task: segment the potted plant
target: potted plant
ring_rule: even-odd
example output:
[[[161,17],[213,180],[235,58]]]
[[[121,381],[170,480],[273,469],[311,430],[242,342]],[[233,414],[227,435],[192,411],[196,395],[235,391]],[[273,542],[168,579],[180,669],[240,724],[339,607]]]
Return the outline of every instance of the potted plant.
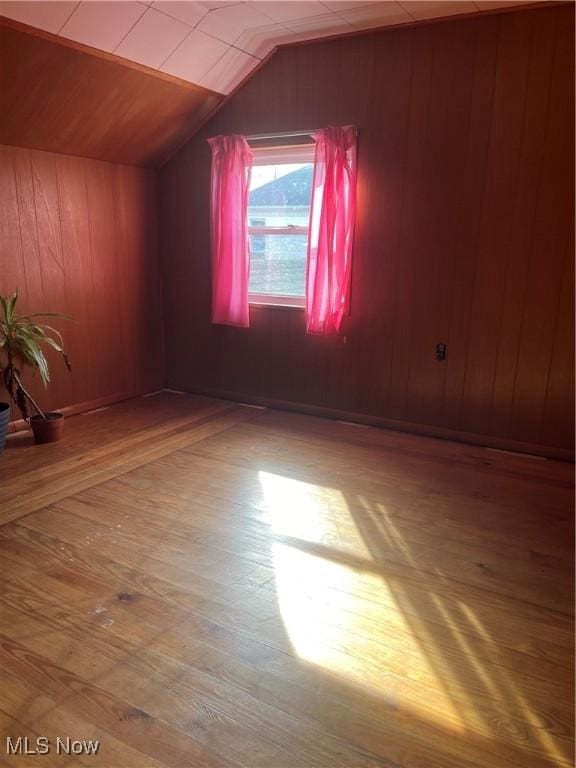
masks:
[[[61,438],[63,429],[63,414],[59,412],[44,412],[39,406],[22,382],[22,371],[26,366],[38,371],[46,388],[50,380],[49,368],[42,347],[49,346],[56,350],[62,357],[66,366],[70,370],[69,360],[63,348],[63,341],[60,333],[49,325],[39,322],[43,318],[50,317],[69,319],[65,316],[53,313],[38,313],[20,316],[16,314],[18,291],[8,296],[0,296],[0,376],[11,401],[16,405],[25,420],[31,424],[36,443],[53,442]],[[0,408],[0,452],[3,448],[2,431],[2,419],[5,418],[5,429],[7,430],[8,421],[7,408]],[[30,414],[30,407],[34,410],[35,414]]]

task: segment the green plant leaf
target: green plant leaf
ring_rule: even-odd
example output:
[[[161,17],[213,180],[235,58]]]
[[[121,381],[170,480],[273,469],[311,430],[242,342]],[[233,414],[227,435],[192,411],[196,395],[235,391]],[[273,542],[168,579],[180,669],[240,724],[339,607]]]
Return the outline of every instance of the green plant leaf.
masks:
[[[32,314],[19,316],[19,319],[28,321],[34,318],[43,317],[52,317],[65,320],[76,323],[79,322],[74,319],[68,316],[58,313],[34,313]]]
[[[26,366],[38,371],[45,388],[50,381],[50,370],[42,347],[50,347],[60,354],[66,366],[70,371],[70,361],[64,350],[64,342],[61,332],[50,325],[37,321],[46,318],[56,318],[64,320],[73,320],[67,316],[57,313],[35,313],[17,316],[15,310],[18,298],[18,293],[0,297],[0,372],[6,389],[11,399],[27,419],[27,403],[31,403],[40,414],[40,409],[21,380],[20,368]]]
[[[57,351],[63,354],[63,350],[61,345],[53,339],[49,337],[45,337],[44,342],[53,348]]]
[[[4,320],[7,325],[11,323],[14,311],[15,306],[18,298],[18,292],[16,291],[15,293],[4,297],[0,297],[0,303],[2,307],[2,311],[4,316]]]

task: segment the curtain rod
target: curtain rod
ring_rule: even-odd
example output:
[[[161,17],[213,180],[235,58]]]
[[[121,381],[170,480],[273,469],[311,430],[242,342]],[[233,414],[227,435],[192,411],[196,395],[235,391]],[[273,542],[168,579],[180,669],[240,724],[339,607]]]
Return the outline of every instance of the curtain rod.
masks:
[[[261,134],[257,134],[249,135],[245,137],[247,141],[252,141],[269,139],[286,138],[301,137],[310,136],[318,131],[320,129],[312,129],[308,131],[299,131],[285,132]]]

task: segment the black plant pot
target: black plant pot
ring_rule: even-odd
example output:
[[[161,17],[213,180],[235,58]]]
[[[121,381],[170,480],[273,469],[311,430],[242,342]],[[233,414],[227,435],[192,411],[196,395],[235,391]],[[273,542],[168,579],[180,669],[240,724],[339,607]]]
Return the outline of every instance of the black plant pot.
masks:
[[[0,453],[2,453],[4,449],[8,429],[10,410],[10,406],[6,403],[0,402]]]

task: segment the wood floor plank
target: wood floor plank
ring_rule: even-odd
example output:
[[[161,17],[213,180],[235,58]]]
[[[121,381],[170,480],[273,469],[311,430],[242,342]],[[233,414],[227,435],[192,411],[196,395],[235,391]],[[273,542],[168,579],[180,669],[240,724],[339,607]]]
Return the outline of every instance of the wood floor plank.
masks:
[[[521,530],[500,516],[497,526],[488,526],[486,516],[481,507],[469,509],[463,526],[461,505],[444,505],[442,517],[430,515],[428,503],[414,504],[409,501],[395,502],[388,496],[386,503],[386,513],[403,526],[421,528],[425,524],[427,537],[457,542],[462,540],[499,551],[513,549],[516,557],[551,556],[567,564],[571,561],[571,543],[557,534],[568,527],[564,522],[550,523],[555,530],[554,535],[542,535],[542,529],[525,521]],[[269,527],[275,522],[265,505],[251,504],[245,498],[241,502],[227,500],[227,504],[217,504],[218,499],[207,493],[205,484],[193,482],[199,470],[196,457],[183,457],[178,453],[171,463],[170,478],[166,476],[164,459],[148,464],[144,472],[136,470],[118,477],[113,482],[121,501],[127,496],[134,495],[152,511],[170,509],[175,500],[193,501],[197,510],[211,516],[216,512],[220,516],[227,514],[229,523],[237,518],[254,520]],[[318,522],[334,519],[333,506],[336,498],[327,499],[328,504],[322,504],[321,494],[314,494]],[[341,519],[338,530],[347,535],[355,527],[352,520]],[[363,496],[364,503],[376,507],[380,517],[384,517],[383,511],[376,506],[383,501]],[[284,520],[285,531],[297,529],[298,521]],[[511,533],[516,533],[518,543],[514,545],[511,540]],[[96,497],[100,490],[96,487],[91,490]],[[314,493],[310,487],[307,492]]]
[[[569,465],[292,414],[256,410],[206,398],[164,393],[69,419],[64,443],[35,448],[21,435],[14,435],[0,463],[0,589],[0,735],[41,733],[103,739],[102,753],[71,762],[101,768],[167,768],[201,765],[207,768],[566,768],[573,764],[573,482]],[[0,764],[34,765],[31,755],[15,763],[0,752]],[[50,754],[50,766],[71,765]]]
[[[409,678],[403,680],[403,696],[406,701],[418,702],[422,697],[428,696],[435,701],[435,710],[442,711],[442,705],[438,698],[442,691],[434,683],[434,678],[426,680],[426,667],[419,669],[418,658],[410,658],[408,644],[400,638],[397,649],[383,647],[378,649],[366,641],[350,646],[351,640],[343,645],[340,651],[340,663],[346,667],[348,674],[354,674],[357,678],[359,670],[354,668],[354,660],[351,654],[351,648],[357,652],[362,648],[364,655],[373,659],[385,659],[385,667],[378,667],[377,662],[373,661],[371,667],[374,673],[386,677],[389,685],[394,676],[401,676],[403,669],[409,669]],[[135,602],[128,601],[131,610],[142,611],[144,621],[150,620],[155,632],[160,626],[163,635],[167,625],[180,626],[183,622],[182,614],[165,606],[154,606],[151,601],[143,600],[142,596],[134,595]],[[482,704],[483,692],[481,686],[475,685],[464,667],[459,671],[452,654],[452,668],[443,670],[436,665],[436,672],[445,675],[457,676],[458,672],[466,674],[467,689],[463,690],[453,681],[450,697],[462,707],[465,703],[467,693],[475,696],[477,712],[483,712]],[[555,704],[551,695],[547,701],[541,689],[537,694],[542,700],[547,719],[553,718],[559,733],[569,730],[571,718],[570,713],[555,712]],[[498,714],[498,722],[506,722],[508,716],[505,709]],[[239,617],[228,609],[227,618],[239,623]],[[497,702],[498,694],[492,691],[492,706],[498,710]],[[8,586],[12,583],[18,570],[13,568],[12,574],[7,579]],[[450,720],[450,707],[444,710],[445,719]],[[529,687],[524,686],[523,696],[530,695]],[[485,702],[489,709],[484,710],[488,718],[491,703]],[[33,582],[27,585],[28,592],[32,592]],[[94,598],[99,600],[100,594],[96,590]],[[163,616],[168,624],[159,624]],[[506,689],[506,683],[501,683],[502,691]],[[316,636],[322,636],[321,632],[317,629]],[[360,676],[359,681],[369,682]],[[532,706],[533,715],[538,714]],[[109,601],[104,601],[103,605],[109,605]],[[87,584],[86,589],[94,585]],[[250,631],[246,626],[243,631]],[[38,603],[34,608],[38,611]],[[390,637],[390,645],[394,644]],[[506,680],[505,672],[502,679]],[[368,684],[367,688],[375,687]],[[270,634],[265,635],[270,640]]]
[[[223,524],[213,517],[202,518],[201,510],[195,509],[194,524],[183,523],[181,515],[173,519],[170,515],[165,516],[166,505],[156,512],[150,514],[140,508],[137,522],[116,499],[107,505],[94,502],[94,494],[81,494],[71,502],[63,501],[54,507],[55,511],[63,511],[84,517],[105,528],[107,523],[113,536],[132,536],[135,541],[152,544],[159,537],[163,546],[156,549],[155,556],[162,560],[162,548],[169,547],[166,558],[170,559],[172,551],[186,555],[192,549],[195,560],[200,555],[206,557],[206,565],[217,564],[226,558],[235,556],[266,570],[273,581],[275,570],[274,551],[268,558],[269,550],[275,546],[286,547],[296,538],[262,531],[250,534],[248,522],[242,521],[237,525],[226,520],[226,535],[217,536],[216,529]],[[572,623],[570,617],[557,612],[533,610],[532,621],[535,625],[554,632],[553,641],[565,645],[571,637]],[[332,560],[338,560],[340,553],[337,547],[316,543],[313,536],[305,545],[299,542],[305,557],[318,555],[322,557],[328,550]],[[386,557],[364,561],[359,557],[350,560],[377,574],[381,570],[385,571],[388,565],[397,562],[387,551]],[[380,596],[387,597],[386,608],[394,607],[397,603],[384,591],[379,591]],[[435,582],[432,574],[422,573],[418,570],[419,575],[428,579],[429,589]],[[361,605],[361,612],[364,617],[370,613],[369,606]],[[490,583],[485,581],[481,584],[484,595],[490,588]],[[538,619],[546,613],[546,624]],[[562,566],[556,571],[563,574],[566,569]],[[533,562],[529,560],[523,564],[524,569]],[[341,563],[346,564],[345,551]],[[398,584],[405,591],[404,582]],[[104,530],[99,528],[100,538]],[[491,611],[495,608],[492,602]],[[418,617],[422,614],[419,608]]]
[[[340,605],[367,598],[369,605],[376,603],[375,611],[385,613],[387,625],[390,620],[389,611],[400,610],[402,617],[409,615],[415,622],[427,617],[445,626],[447,612],[459,633],[478,634],[478,626],[497,640],[498,647],[510,647],[529,654],[539,661],[549,659],[565,662],[570,652],[571,632],[570,619],[553,611],[542,617],[533,606],[516,605],[510,600],[503,601],[491,592],[466,590],[457,584],[453,593],[450,584],[445,584],[444,592],[429,579],[399,569],[393,570],[385,569],[375,574],[361,574],[357,579],[348,562],[326,566],[322,561],[322,572],[317,569],[317,579],[325,598],[330,598],[330,578],[351,573],[340,588],[341,578],[335,581]],[[225,567],[224,555],[216,549],[199,549],[188,541],[183,550],[181,538],[173,547],[167,542],[160,547],[151,543],[145,544],[130,532],[127,524],[123,532],[87,520],[85,524],[69,513],[51,509],[46,511],[41,520],[26,519],[23,525],[39,532],[62,529],[61,537],[69,543],[77,541],[79,530],[87,533],[82,540],[91,549],[109,556],[113,553],[124,562],[154,573],[159,565],[163,567],[177,564],[184,572],[197,569],[190,562],[199,560],[203,572],[210,577],[216,572],[221,575]],[[509,614],[512,608],[525,614],[526,632],[520,639]],[[437,607],[420,606],[423,587],[430,594],[437,594],[444,613],[440,613]],[[207,598],[213,590],[196,591],[198,602],[196,609],[211,610]],[[262,567],[258,562],[246,561],[244,574],[250,574],[250,569],[257,568],[260,575]],[[307,585],[299,580],[296,587],[304,600],[307,596]],[[461,599],[468,593],[469,613],[461,612]],[[370,614],[370,609],[358,608],[361,618]],[[395,592],[404,599],[399,608],[396,601]],[[247,612],[257,619],[253,603]],[[382,578],[395,589],[383,588]],[[277,605],[277,592],[273,591],[273,599]],[[272,567],[267,569],[268,573],[275,573]]]
[[[21,768],[37,766],[39,758],[37,754],[20,754],[16,755],[9,751],[14,744],[14,749],[18,749],[18,739],[29,739],[31,749],[35,744],[37,739],[41,734],[21,722],[0,709],[0,741],[2,748],[0,755],[6,756],[4,760],[0,756],[0,766],[5,767],[16,764]],[[62,756],[47,754],[40,757],[42,764],[52,768],[60,768],[64,765],[79,765],[79,761],[73,758],[67,760]],[[10,747],[7,745],[10,738]]]
[[[27,492],[24,496],[18,493],[22,480],[18,477],[4,483],[0,493],[0,524],[16,519],[85,488],[90,487],[153,460],[229,427],[251,416],[246,410],[223,405],[210,405],[196,411],[183,420],[177,420],[141,431],[129,438],[119,439],[107,446],[78,454],[61,462],[34,470],[26,475]]]
[[[79,654],[85,654],[85,660],[94,659],[94,652],[88,649],[93,648],[97,651],[97,669],[110,667],[113,671],[114,682],[110,682],[111,673],[106,675],[107,684],[120,685],[126,684],[126,675],[130,673],[125,670],[118,672],[118,665],[124,662],[139,673],[139,680],[143,678],[158,677],[172,661],[166,650],[162,641],[166,635],[165,630],[160,633],[156,630],[154,635],[148,638],[146,643],[147,651],[143,658],[141,653],[136,652],[120,629],[114,642],[108,638],[103,646],[98,644],[98,629],[93,626],[96,631],[88,636],[80,629],[80,635],[78,631],[78,625],[76,621],[73,628],[68,624],[59,623],[59,630],[54,642],[50,641],[49,625],[46,626],[48,639],[37,640],[39,634],[32,631],[29,626],[33,623],[29,617],[25,624],[19,624],[17,619],[12,621],[16,634],[24,636],[23,643],[30,634],[36,645],[49,642],[49,653],[58,653],[54,646],[63,646],[67,659],[71,652],[77,660]],[[360,722],[364,723],[364,733],[367,726],[370,735],[370,724],[373,719],[378,725],[375,732],[391,733],[395,739],[405,743],[405,747],[414,758],[422,747],[422,738],[426,738],[424,743],[441,740],[441,732],[430,723],[424,727],[420,726],[415,731],[402,722],[402,737],[398,728],[393,728],[395,706],[372,698],[370,704],[373,714],[375,706],[379,711],[379,718],[374,718],[366,711],[360,710],[361,715]],[[188,647],[187,659],[194,666],[201,669],[202,676],[194,675],[194,681],[190,689],[196,697],[200,696],[202,703],[202,712],[206,712],[207,702],[201,698],[209,695],[213,699],[216,692],[222,688],[222,676],[218,675],[216,679],[209,682],[207,687],[202,683],[207,664],[207,651],[203,652],[201,657],[202,663],[194,662],[190,655],[192,649]],[[514,755],[514,749],[505,744],[501,745],[492,744],[490,748],[490,764],[497,768],[501,765],[508,765],[507,759],[503,761],[498,749],[505,754]],[[313,696],[318,704],[323,704],[325,712],[332,712],[339,700],[337,696],[334,700],[321,697],[311,691],[306,691],[306,698]],[[457,748],[453,751],[454,743],[443,757],[442,765],[446,767],[460,765]],[[320,756],[320,763],[315,758],[308,747],[304,764],[321,765],[327,765],[327,755]],[[366,762],[357,754],[352,758],[344,752],[344,760],[343,765],[362,765]],[[145,691],[141,684],[135,684],[132,678],[130,685],[136,696],[145,695]],[[236,682],[238,677],[237,663],[232,663],[228,673],[224,678],[227,682],[230,674]],[[175,679],[169,672],[162,678],[164,686],[173,687]],[[533,759],[534,765],[549,766],[546,760],[542,761],[534,754]],[[186,679],[186,671],[182,666],[178,676],[178,686],[181,681]],[[115,624],[99,627],[105,634],[109,634]],[[161,703],[162,698],[156,690],[153,696],[155,704]],[[481,752],[476,760],[469,765],[482,765]],[[320,734],[316,731],[313,737],[315,745],[319,743]],[[300,765],[300,760],[295,756],[288,764]],[[339,721],[336,732],[340,737],[343,725]],[[261,740],[263,745],[270,734],[266,730],[266,736],[262,733]],[[345,709],[341,714],[350,720],[351,714]],[[281,678],[279,688],[284,689],[287,681]],[[175,701],[173,706],[175,713],[179,712],[179,703]],[[381,750],[382,746],[377,739],[372,745]],[[301,717],[302,702],[301,700],[297,711]],[[231,738],[234,731],[228,723],[229,732]],[[248,765],[257,764],[255,757]],[[253,693],[254,685],[249,687],[249,693]],[[93,672],[95,661],[89,665]],[[278,707],[278,695],[275,699],[275,706]],[[75,643],[71,642],[70,634],[75,638]],[[363,704],[367,704],[365,691]],[[193,709],[193,702],[189,701],[189,706]],[[282,701],[285,709],[287,701]],[[237,708],[238,703],[236,695],[235,700]],[[354,710],[358,715],[358,706]],[[159,650],[161,658],[156,655]],[[425,752],[421,758],[425,760]],[[341,764],[337,756],[337,764]],[[180,643],[174,647],[180,648]],[[221,701],[218,710],[222,708]],[[181,651],[178,656],[181,660]],[[260,683],[258,690],[262,687]]]
[[[86,679],[78,677],[75,673],[5,636],[0,635],[0,668],[16,674],[29,684],[46,693],[57,702],[66,702],[84,717],[93,721],[98,728],[113,735],[133,747],[141,750],[153,758],[158,757],[168,766],[231,766],[232,764],[206,749],[193,739],[155,719],[148,713],[113,695]]]
[[[69,631],[61,625],[55,631],[39,633],[33,630],[37,623],[31,617],[27,629],[19,640],[23,646],[46,657],[71,671],[79,665],[90,669],[91,679],[98,683],[102,680],[113,694],[122,698],[130,695],[132,703],[160,721],[180,730],[196,740],[212,746],[215,751],[242,765],[266,766],[288,760],[292,749],[299,744],[300,748],[292,759],[295,765],[356,765],[360,768],[377,768],[382,762],[303,722],[297,723],[280,709],[271,707],[219,678],[185,665],[181,661],[132,644],[126,635],[104,641],[87,627],[82,631]]]
[[[117,438],[135,435],[144,429],[184,416],[189,417],[195,409],[217,401],[202,396],[195,399],[191,396],[184,399],[180,396],[167,392],[159,392],[82,413],[79,417],[67,418],[65,424],[65,439],[55,444],[46,445],[40,450],[35,446],[31,430],[23,430],[8,436],[7,447],[0,464],[0,479],[4,480],[19,475],[23,477],[33,470],[58,463],[64,459],[97,448],[108,445]]]
[[[59,705],[51,698],[42,694],[18,677],[3,669],[1,674],[3,706],[17,713],[24,732],[35,739],[40,734],[49,739],[49,743],[51,755],[57,754],[58,745],[57,740],[69,737],[76,740],[98,742],[96,754],[104,755],[108,763],[126,768],[164,768],[164,765],[141,752],[130,747],[107,733],[104,738],[101,730],[94,722],[78,716],[73,707],[69,707],[66,703]],[[74,764],[88,766],[95,760],[92,754],[77,758],[63,752],[58,764],[64,765]],[[43,765],[45,756],[41,760]]]
[[[195,606],[194,597],[200,595],[210,598],[217,604],[234,605],[247,599],[265,600],[268,605],[275,603],[278,595],[268,579],[263,584],[249,575],[243,580],[223,578],[219,570],[220,582],[201,574],[203,569],[189,571],[151,556],[144,561],[136,555],[131,558],[120,551],[119,555],[132,564],[112,559],[108,547],[96,544],[79,545],[17,525],[0,528],[0,550],[8,573],[13,572],[14,563],[28,565],[33,561],[36,567],[49,574],[58,573],[75,582],[83,576],[115,588],[117,593],[133,593],[163,600],[192,612]],[[535,677],[551,684],[564,684],[564,670],[548,658],[551,646],[544,644],[545,654],[534,656],[525,642],[518,648],[514,647],[513,621],[504,610],[499,617],[500,628],[507,620],[509,625],[500,631],[496,655],[493,644],[475,636],[469,625],[458,618],[457,602],[444,599],[444,606],[467,645],[479,661],[485,660],[521,675],[525,681]],[[408,632],[415,638],[425,640],[428,634],[444,626],[443,617],[425,607],[411,613],[411,624],[407,626],[402,613],[393,600],[378,601],[356,594],[347,599],[329,584],[327,595],[334,600],[339,599],[342,612],[377,622],[385,608],[387,634],[403,636]],[[437,640],[453,657],[463,652],[458,641],[449,633]],[[570,642],[570,632],[567,626],[566,641]],[[557,644],[556,653],[561,654],[561,646]]]
[[[78,569],[77,564],[59,564],[55,567],[50,563],[45,567],[36,555],[38,577],[43,580],[57,578],[66,587],[70,582],[99,599],[103,594],[106,598],[104,605],[115,599],[118,594],[130,596],[131,601],[138,602],[132,609],[143,614],[139,621],[149,620],[155,628],[162,617],[177,624],[181,619],[179,611],[192,612],[196,609],[210,611],[205,601],[198,603],[199,594],[190,588],[177,590],[169,584],[153,577],[142,578],[136,583],[131,582],[121,570],[98,570],[98,557],[91,556],[92,569],[87,577],[88,568]],[[432,626],[407,626],[391,609],[374,614],[370,621],[363,621],[359,612],[347,615],[345,605],[340,615],[355,627],[344,632],[334,616],[324,617],[325,629],[316,631],[317,637],[336,630],[347,636],[350,643],[358,643],[359,638],[367,648],[373,645],[373,656],[386,654],[388,671],[401,675],[405,665],[409,666],[408,678],[418,683],[434,687],[436,680],[415,650],[417,643],[424,643],[430,633],[434,631]],[[533,661],[523,655],[515,654],[495,660],[488,644],[481,645],[468,635],[465,642],[474,644],[475,658],[480,663],[492,663],[504,677],[508,667],[523,674],[523,690],[551,704],[555,703],[562,686],[552,680],[532,680]],[[449,666],[438,653],[434,663],[435,671],[446,678],[454,671],[466,677],[468,658],[456,642],[442,644],[442,652],[451,657]],[[239,590],[228,599],[237,603],[249,602],[252,616],[257,620],[274,615],[277,610],[272,595],[263,600],[261,590],[243,593]],[[35,554],[32,550],[20,560],[12,559],[7,577],[10,585],[18,575],[26,576],[25,556]],[[458,686],[458,696],[473,692],[479,703],[484,693],[483,688],[469,680],[465,690]],[[214,604],[215,613],[233,609],[224,594]],[[400,661],[394,666],[394,653]],[[158,604],[158,600],[167,602],[168,606]],[[200,586],[200,592],[205,596],[205,591]],[[260,605],[262,614],[255,610]],[[364,640],[364,635],[370,637],[369,641]],[[387,626],[382,628],[384,618]]]

